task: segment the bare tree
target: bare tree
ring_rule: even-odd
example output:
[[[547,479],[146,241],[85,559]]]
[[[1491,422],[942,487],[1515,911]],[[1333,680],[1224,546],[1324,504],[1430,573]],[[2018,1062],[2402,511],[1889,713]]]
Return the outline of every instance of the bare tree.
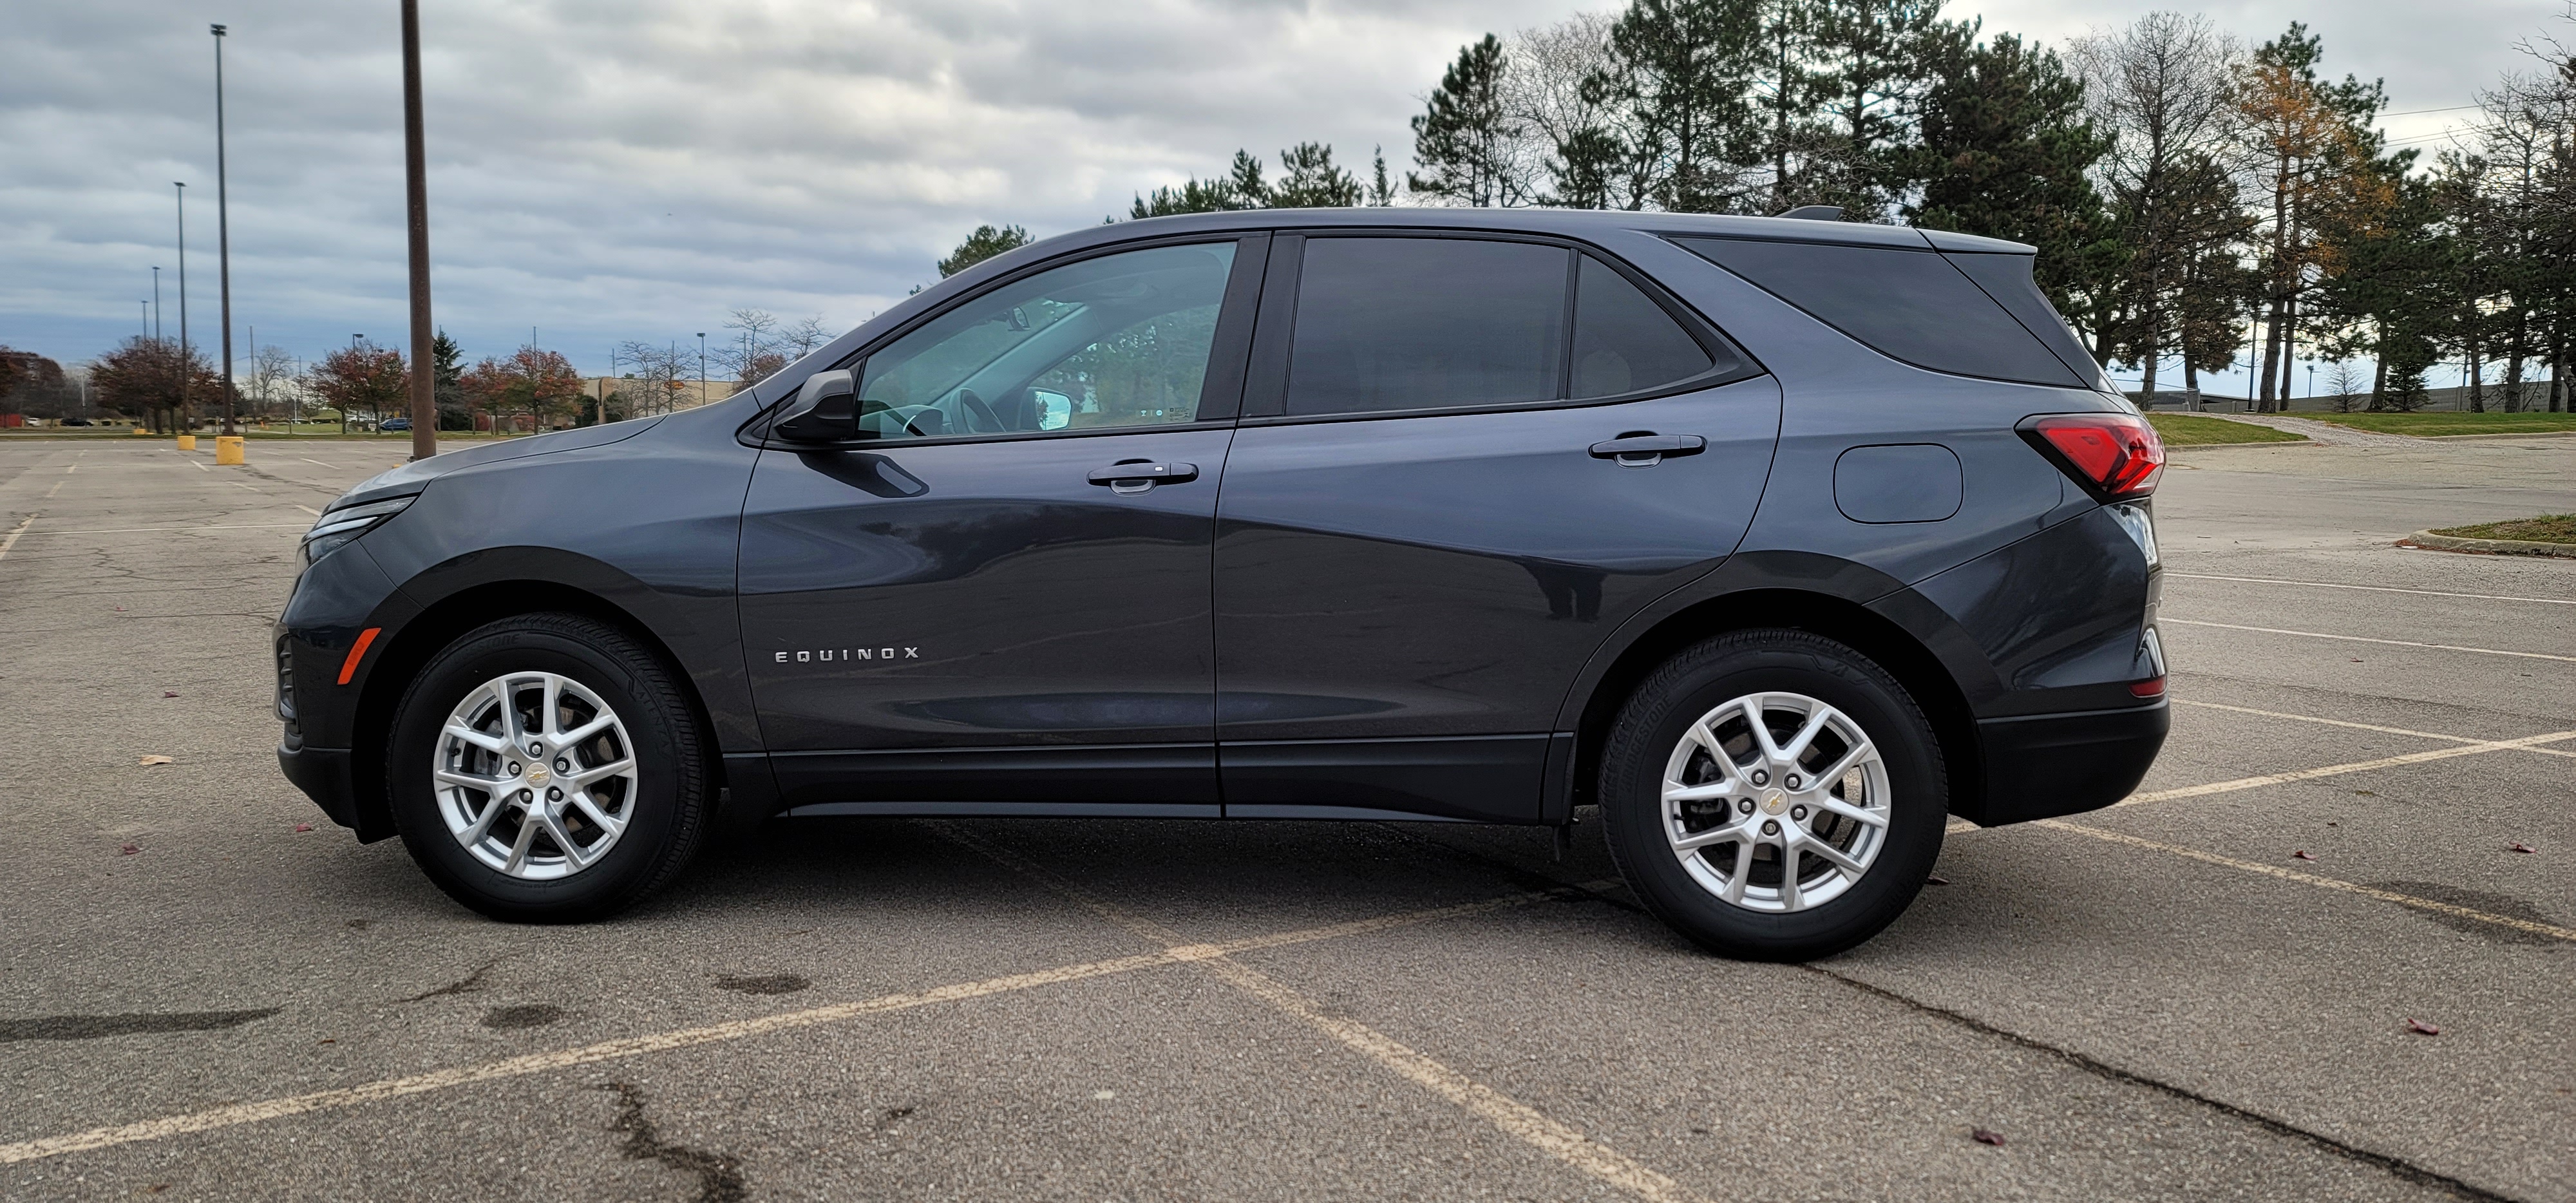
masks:
[[[779,336],[783,351],[793,359],[809,354],[828,343],[841,332],[825,324],[821,315],[817,314],[802,319],[782,330]]]
[[[2123,28],[2093,33],[2070,43],[2069,54],[2099,125],[2116,139],[2101,169],[2133,258],[2125,298],[2127,350],[2143,365],[2143,391],[2154,392],[2159,359],[2172,342],[2174,318],[2166,296],[2181,277],[2184,263],[2206,246],[2205,222],[2190,221],[2189,193],[2205,190],[2205,165],[2215,162],[2230,136],[2239,47],[2205,17],[2155,11]],[[2097,358],[2106,358],[2115,332],[2109,321],[2097,333]]]
[[[695,399],[687,396],[690,386],[684,383],[694,372],[695,352],[683,354],[676,346],[630,341],[618,347],[618,359],[635,366],[628,376],[635,382],[632,388],[621,387],[619,391],[626,395],[630,417],[663,414],[692,403]]]
[[[256,411],[264,416],[273,415],[277,406],[286,400],[290,390],[297,386],[298,366],[295,357],[282,347],[272,345],[259,348],[253,358],[249,375],[250,388]]]

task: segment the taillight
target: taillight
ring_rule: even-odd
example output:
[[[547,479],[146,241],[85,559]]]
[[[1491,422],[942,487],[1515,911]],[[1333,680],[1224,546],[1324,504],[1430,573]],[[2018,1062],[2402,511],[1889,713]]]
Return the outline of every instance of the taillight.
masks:
[[[2165,452],[2158,434],[2143,417],[2122,413],[2047,414],[2025,420],[2020,428],[2023,434],[2098,499],[2106,502],[2142,498],[2153,492],[2165,463]]]

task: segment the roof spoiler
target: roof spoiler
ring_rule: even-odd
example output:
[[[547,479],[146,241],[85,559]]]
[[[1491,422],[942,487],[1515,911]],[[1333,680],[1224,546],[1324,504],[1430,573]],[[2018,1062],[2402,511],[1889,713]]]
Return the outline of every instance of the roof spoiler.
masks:
[[[1826,221],[1842,221],[1844,210],[1841,206],[1827,205],[1807,205],[1793,208],[1773,216],[1777,218]]]

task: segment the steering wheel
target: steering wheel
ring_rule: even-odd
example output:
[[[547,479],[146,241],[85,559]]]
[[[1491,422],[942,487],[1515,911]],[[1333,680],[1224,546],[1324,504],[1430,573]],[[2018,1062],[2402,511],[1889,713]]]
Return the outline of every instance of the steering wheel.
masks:
[[[972,421],[981,424],[986,432],[1003,432],[1007,429],[992,408],[971,389],[961,389],[958,394],[962,405],[968,412]]]

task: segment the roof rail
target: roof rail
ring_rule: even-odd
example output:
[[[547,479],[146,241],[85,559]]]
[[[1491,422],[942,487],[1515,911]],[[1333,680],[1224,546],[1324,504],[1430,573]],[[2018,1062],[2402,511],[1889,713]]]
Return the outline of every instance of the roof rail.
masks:
[[[1779,218],[1807,220],[1832,221],[1841,221],[1844,211],[1842,207],[1831,205],[1805,205],[1774,215]]]

